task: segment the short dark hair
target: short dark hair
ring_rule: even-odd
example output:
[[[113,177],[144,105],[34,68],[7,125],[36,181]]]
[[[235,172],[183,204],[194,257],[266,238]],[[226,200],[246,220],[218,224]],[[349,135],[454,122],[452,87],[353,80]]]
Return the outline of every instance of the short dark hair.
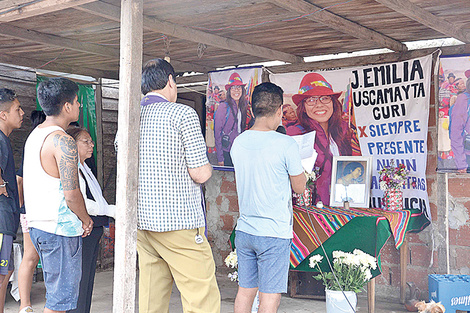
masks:
[[[30,117],[32,128],[33,129],[45,121],[46,117],[45,113],[43,111],[37,110],[33,110]]]
[[[175,73],[174,69],[171,64],[163,59],[154,59],[147,61],[143,68],[141,83],[141,90],[142,94],[146,94],[154,90],[159,90],[164,89],[169,79],[170,74],[175,81]]]
[[[346,175],[351,173],[358,168],[362,169],[361,170],[361,177],[364,173],[364,167],[361,163],[357,162],[349,162],[345,167],[343,171],[343,176],[347,176]]]
[[[10,107],[11,107],[12,103],[17,97],[16,93],[12,90],[7,88],[0,88],[0,111],[9,111]]]
[[[264,83],[260,84],[255,87],[252,96],[252,107],[255,118],[257,117],[270,116],[274,114],[277,110],[283,103],[283,92],[282,88],[274,84],[269,82]]]
[[[78,85],[74,82],[68,79],[64,78],[52,78],[47,80],[43,81],[38,85],[37,96],[39,103],[43,110],[46,116],[58,116],[60,113],[64,104],[67,102],[72,103],[74,99],[77,95],[79,89]]]

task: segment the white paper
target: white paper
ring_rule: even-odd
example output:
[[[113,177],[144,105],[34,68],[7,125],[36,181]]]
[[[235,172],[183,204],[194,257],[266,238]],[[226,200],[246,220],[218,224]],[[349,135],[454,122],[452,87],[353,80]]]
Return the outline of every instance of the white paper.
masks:
[[[313,171],[315,162],[318,154],[314,148],[314,145],[316,133],[317,132],[313,131],[302,135],[292,136],[292,138],[296,141],[298,145],[301,158],[301,162],[304,169],[309,175]]]
[[[345,186],[342,184],[335,184],[335,202],[339,202],[348,201],[352,203],[366,203],[365,195],[365,191],[366,185],[364,184],[352,184]]]

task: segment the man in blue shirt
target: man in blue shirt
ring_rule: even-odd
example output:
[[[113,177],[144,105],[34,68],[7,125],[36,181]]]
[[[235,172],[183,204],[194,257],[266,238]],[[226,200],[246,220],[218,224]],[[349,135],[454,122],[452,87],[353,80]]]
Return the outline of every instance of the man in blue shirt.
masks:
[[[292,138],[275,131],[282,121],[283,90],[273,83],[263,83],[255,87],[252,97],[252,106],[255,117],[254,127],[235,138],[231,151],[231,155],[235,171],[240,216],[237,223],[235,243],[238,257],[239,288],[235,303],[235,313],[250,312],[254,297],[259,289],[260,312],[276,312],[280,303],[281,293],[287,292],[287,281],[291,240],[293,236],[293,226],[291,192],[302,193],[305,188],[306,179],[301,164],[298,146]]]

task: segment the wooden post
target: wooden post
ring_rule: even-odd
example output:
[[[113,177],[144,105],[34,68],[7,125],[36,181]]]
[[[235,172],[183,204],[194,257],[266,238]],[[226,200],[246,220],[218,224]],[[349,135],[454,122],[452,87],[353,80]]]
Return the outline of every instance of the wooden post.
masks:
[[[375,277],[368,282],[368,295],[367,293],[368,299],[368,313],[375,313]]]
[[[102,80],[100,77],[98,80],[99,84],[96,86],[95,97],[96,126],[96,148],[97,156],[96,154],[97,163],[96,161],[97,169],[97,179],[102,189],[104,187],[103,182],[104,178],[103,169],[103,139],[102,116]]]
[[[407,276],[406,278],[407,261],[409,257],[408,245],[408,241],[406,235],[405,236],[403,243],[400,248],[400,274],[401,272],[400,279],[400,303],[404,304],[405,303],[406,291],[406,282]]]
[[[113,303],[113,313],[120,313],[135,312],[136,273],[137,203],[139,131],[140,119],[140,86],[142,65],[143,17],[143,0],[121,0],[120,73],[118,119],[118,147],[116,200],[117,204],[116,223],[114,280]]]

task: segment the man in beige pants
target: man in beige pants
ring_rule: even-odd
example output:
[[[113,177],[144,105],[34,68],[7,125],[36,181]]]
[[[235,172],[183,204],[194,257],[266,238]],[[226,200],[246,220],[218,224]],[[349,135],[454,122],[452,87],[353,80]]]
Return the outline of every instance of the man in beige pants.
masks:
[[[156,59],[147,62],[143,68],[141,91],[145,95],[141,103],[141,115],[139,161],[138,220],[137,248],[139,257],[139,305],[140,313],[154,312],[158,313],[169,312],[169,303],[173,280],[181,293],[184,312],[199,312],[203,313],[220,312],[220,295],[215,276],[215,266],[210,246],[205,235],[205,223],[202,194],[200,185],[208,180],[212,173],[212,168],[207,159],[205,143],[202,134],[197,113],[191,107],[175,102],[177,98],[177,90],[174,70],[169,63],[161,59]]]

